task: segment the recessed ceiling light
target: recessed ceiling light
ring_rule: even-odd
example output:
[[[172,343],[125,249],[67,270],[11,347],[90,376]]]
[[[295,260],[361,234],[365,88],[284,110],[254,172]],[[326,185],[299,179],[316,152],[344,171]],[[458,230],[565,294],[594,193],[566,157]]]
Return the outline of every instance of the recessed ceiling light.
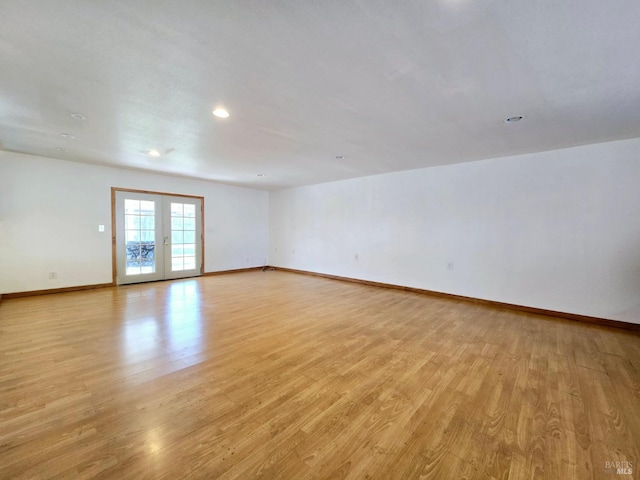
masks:
[[[226,109],[219,107],[215,108],[212,113],[216,116],[220,118],[228,118],[230,114],[229,113]]]
[[[63,138],[68,139],[72,139],[70,140],[76,139],[76,136],[75,136],[71,134],[66,133],[62,133],[60,136]]]
[[[338,155],[334,157],[337,159],[344,159],[344,155]]]
[[[154,157],[158,157],[162,154],[157,150],[153,149],[148,152],[149,157],[150,156]]]
[[[66,150],[65,148],[61,147],[56,147],[56,150],[60,152],[62,152]]]
[[[86,120],[87,117],[85,115],[78,113],[71,113],[69,114],[72,118],[76,119],[81,120]]]
[[[259,177],[263,177],[266,175],[264,174],[260,173],[256,175]]]
[[[519,121],[523,119],[525,117],[521,116],[513,116],[505,119],[505,123],[514,123]]]

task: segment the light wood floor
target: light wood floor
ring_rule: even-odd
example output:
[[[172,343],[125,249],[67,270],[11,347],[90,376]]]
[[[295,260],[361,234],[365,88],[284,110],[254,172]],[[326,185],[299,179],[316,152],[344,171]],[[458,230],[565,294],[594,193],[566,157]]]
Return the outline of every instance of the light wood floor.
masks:
[[[133,479],[153,478],[394,479],[611,479],[640,478],[640,335],[627,331],[560,320],[450,300],[282,272],[253,272],[187,280],[9,300],[0,303],[0,478],[96,478]],[[617,475],[606,462],[630,461],[635,475]]]

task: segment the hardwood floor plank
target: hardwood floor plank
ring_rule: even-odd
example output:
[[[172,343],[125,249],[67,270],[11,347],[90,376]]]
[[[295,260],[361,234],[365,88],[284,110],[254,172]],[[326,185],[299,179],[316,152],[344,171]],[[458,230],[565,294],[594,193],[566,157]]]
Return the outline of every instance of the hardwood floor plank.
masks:
[[[0,478],[164,479],[191,478],[505,479],[611,479],[606,462],[630,462],[637,468],[640,423],[640,333],[573,322],[455,300],[283,272],[251,272],[4,300],[0,305]]]

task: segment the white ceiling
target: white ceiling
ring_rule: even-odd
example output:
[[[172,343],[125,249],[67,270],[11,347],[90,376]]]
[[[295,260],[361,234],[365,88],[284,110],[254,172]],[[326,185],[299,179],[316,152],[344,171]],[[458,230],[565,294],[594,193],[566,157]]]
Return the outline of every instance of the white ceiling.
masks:
[[[0,148],[75,161],[170,173],[265,189],[310,184],[359,176],[490,158],[640,136],[640,3],[636,0],[494,0],[348,1],[274,0],[270,1],[156,0],[97,1],[77,0],[1,0],[0,9]],[[232,114],[226,121],[210,115],[215,105],[224,105]],[[504,124],[504,118],[517,114],[527,117],[517,124]],[[147,156],[149,150],[171,151],[158,159]],[[88,116],[85,121],[69,117],[75,111]],[[61,138],[61,132],[75,135],[75,140]]]

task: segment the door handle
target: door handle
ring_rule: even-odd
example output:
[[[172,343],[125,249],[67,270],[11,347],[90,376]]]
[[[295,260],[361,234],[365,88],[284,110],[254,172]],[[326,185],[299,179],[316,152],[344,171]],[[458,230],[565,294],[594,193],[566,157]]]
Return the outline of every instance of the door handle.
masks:
[[[167,246],[169,245],[168,240],[168,236],[165,236],[164,239],[164,245]]]

